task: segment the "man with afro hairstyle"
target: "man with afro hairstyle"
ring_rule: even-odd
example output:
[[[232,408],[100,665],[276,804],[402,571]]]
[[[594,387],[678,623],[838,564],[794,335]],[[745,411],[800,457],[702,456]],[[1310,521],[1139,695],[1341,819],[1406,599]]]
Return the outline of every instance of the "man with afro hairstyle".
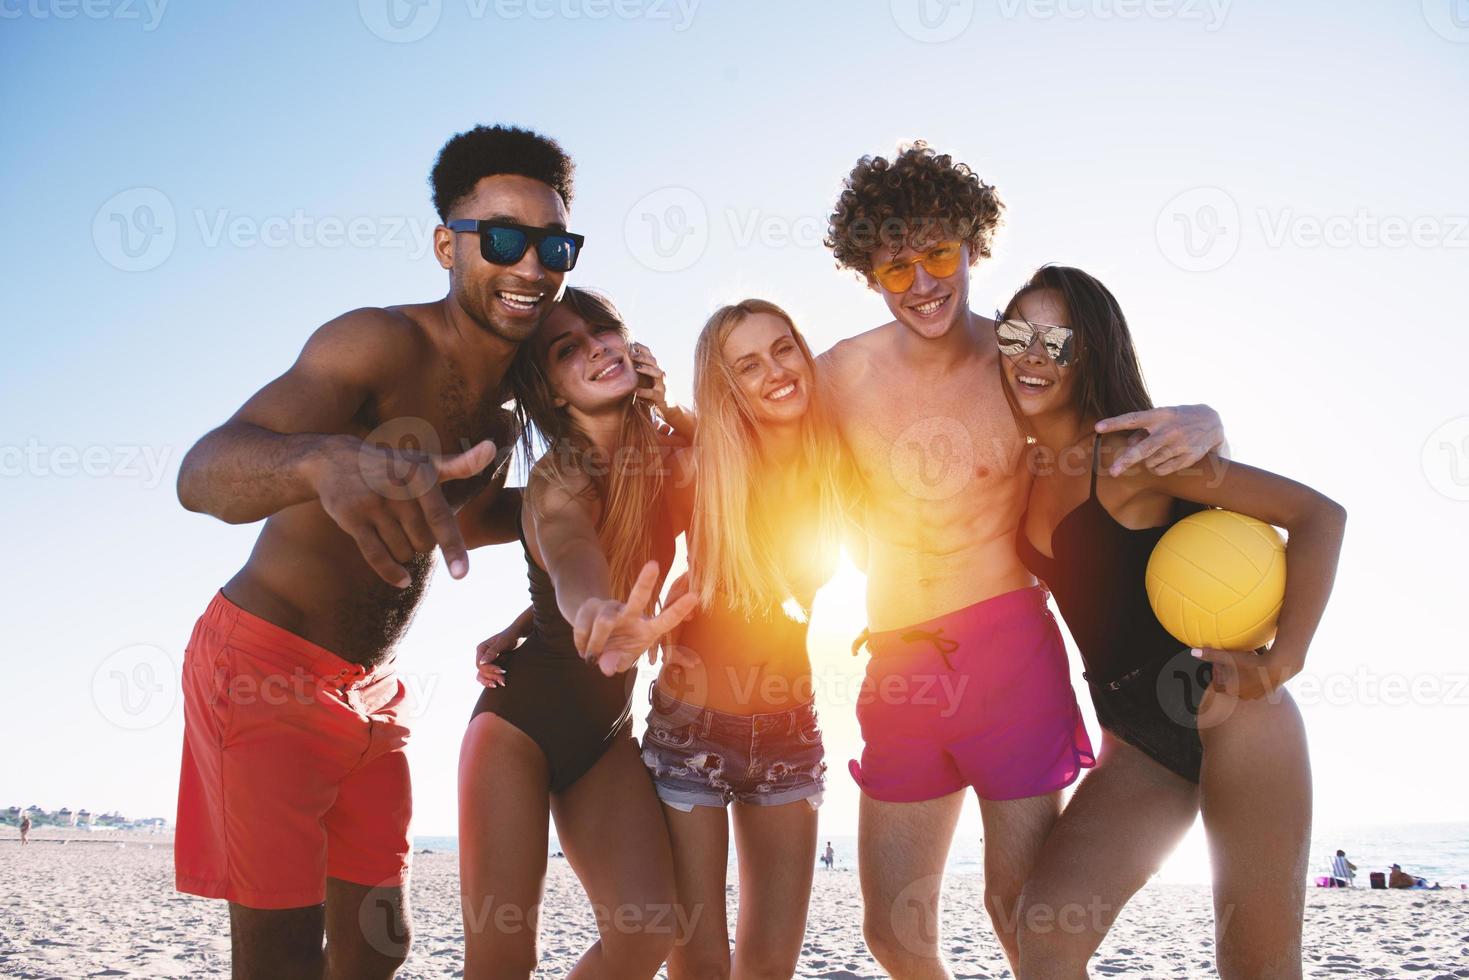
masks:
[[[505,411],[502,379],[518,347],[552,311],[580,240],[566,234],[574,165],[555,141],[524,129],[479,126],[446,142],[432,171],[433,203],[444,223],[434,232],[434,255],[448,274],[448,295],[431,302],[352,310],[316,329],[292,366],[249,398],[228,421],[199,439],[181,464],[177,492],[183,507],[235,524],[265,521],[248,561],[214,598],[194,629],[184,662],[185,728],[175,853],[178,890],[229,901],[235,978],[392,977],[407,955],[409,932],[405,895],[411,803],[401,710],[405,688],[394,672],[394,649],[423,596],[438,548],[455,579],[467,574],[470,547],[515,539],[519,500],[501,489],[515,432]],[[513,225],[520,231],[481,245],[486,230],[472,221]]]
[[[859,866],[865,906],[864,935],[875,958],[895,978],[948,978],[937,935],[941,878],[964,796],[971,787],[979,799],[985,837],[985,896],[988,912],[1013,969],[1017,963],[1019,902],[1023,884],[1061,807],[1061,791],[1093,763],[1091,747],[1071,688],[1064,646],[1038,584],[1015,556],[1014,538],[1031,482],[1020,464],[1025,443],[1007,400],[992,320],[970,309],[970,270],[989,254],[1004,207],[995,190],[964,165],[918,141],[889,159],[869,156],[857,161],[831,214],[827,242],[840,266],[854,271],[885,300],[891,320],[840,343],[821,357],[822,378],[864,498],[853,517],[863,526],[868,578],[868,646],[872,653],[857,711],[865,743],[861,761],[850,768],[863,790],[859,815]],[[1110,429],[1145,429],[1150,433],[1117,462],[1122,468],[1140,461],[1162,473],[1191,464],[1223,440],[1216,413],[1202,406],[1156,410],[1109,421]]]

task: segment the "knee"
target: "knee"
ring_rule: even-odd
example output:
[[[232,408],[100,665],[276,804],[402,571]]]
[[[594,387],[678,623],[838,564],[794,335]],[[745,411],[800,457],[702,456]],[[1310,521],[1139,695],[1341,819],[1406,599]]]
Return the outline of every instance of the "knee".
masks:
[[[466,980],[529,980],[538,966],[538,951],[534,943],[497,944],[494,948],[483,948],[476,950],[472,945],[467,947],[463,975]]]
[[[729,980],[731,969],[728,947],[722,949],[706,947],[675,946],[668,957],[668,980]]]
[[[1221,940],[1218,944],[1216,958],[1217,970],[1221,980],[1298,980],[1302,976],[1301,953],[1298,943],[1290,949],[1273,949],[1247,942]]]
[[[364,932],[360,937],[352,936],[349,941],[328,941],[326,947],[327,977],[373,978],[392,978],[407,960],[413,938],[407,924],[400,920],[379,934]]]
[[[996,934],[1007,948],[1014,949],[1021,929],[1019,910],[1021,898],[1021,887],[1005,883],[987,883],[984,889],[984,903]]]
[[[764,951],[760,951],[749,957],[741,957],[741,977],[748,977],[757,980],[788,980],[795,975],[798,965],[799,955],[785,956]]]
[[[611,963],[616,964],[620,975],[641,975],[652,976],[670,955],[673,947],[673,935],[662,931],[641,930],[624,932],[616,931],[603,934],[601,941],[605,958]]]
[[[912,972],[908,967],[918,961],[934,961],[938,960],[937,937],[928,938],[918,928],[870,914],[864,918],[863,930],[864,940],[871,955],[888,973],[897,976]]]

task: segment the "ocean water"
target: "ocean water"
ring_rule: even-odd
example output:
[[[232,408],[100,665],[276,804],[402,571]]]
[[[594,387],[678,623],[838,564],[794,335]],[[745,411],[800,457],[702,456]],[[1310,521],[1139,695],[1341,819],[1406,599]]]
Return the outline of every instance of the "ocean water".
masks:
[[[1409,873],[1454,889],[1469,884],[1469,823],[1440,823],[1436,824],[1358,825],[1318,824],[1313,831],[1308,880],[1328,873],[1333,853],[1340,847],[1358,867],[1357,885],[1366,888],[1370,871],[1385,871],[1395,862]],[[1159,880],[1172,883],[1207,884],[1210,878],[1207,842],[1198,822],[1159,872]],[[952,846],[946,870],[957,875],[983,871],[982,841],[967,837],[958,837]],[[837,870],[856,870],[857,838],[853,835],[832,835],[819,841],[822,848],[829,839],[836,854]],[[414,837],[414,850],[458,852],[457,837]],[[554,853],[560,849],[553,835],[549,852]]]

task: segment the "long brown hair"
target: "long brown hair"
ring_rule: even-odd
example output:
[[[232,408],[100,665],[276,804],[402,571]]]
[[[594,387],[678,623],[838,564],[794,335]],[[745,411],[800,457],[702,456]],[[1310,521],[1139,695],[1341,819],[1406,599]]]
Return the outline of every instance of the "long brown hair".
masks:
[[[695,348],[694,398],[698,421],[694,444],[697,472],[693,515],[688,540],[694,592],[706,608],[718,599],[748,617],[773,614],[775,608],[794,613],[789,600],[795,599],[805,617],[804,600],[798,593],[808,584],[792,573],[793,553],[823,576],[834,566],[840,545],[842,505],[839,444],[834,430],[823,414],[824,401],[814,389],[801,428],[803,480],[809,484],[809,510],[799,515],[774,514],[759,492],[767,463],[762,457],[756,419],[723,354],[724,343],[732,331],[750,315],[767,314],[783,320],[815,378],[815,357],[790,316],[778,305],[762,299],[749,299],[717,309],[703,327]]]
[[[515,399],[515,414],[521,426],[521,451],[527,468],[569,490],[580,487],[602,504],[597,528],[615,596],[626,595],[644,564],[653,557],[655,530],[662,515],[665,466],[652,409],[629,394],[624,408],[617,449],[610,460],[601,454],[565,410],[555,405],[556,394],[546,374],[543,351],[528,343],[521,346],[507,374],[507,383]],[[567,287],[560,301],[590,326],[615,328],[626,342],[629,334],[624,319],[610,299],[592,290]]]
[[[1127,321],[1116,298],[1099,280],[1078,268],[1048,264],[1039,268],[1008,302],[1001,315],[1006,319],[1016,316],[1022,299],[1041,290],[1055,292],[1064,304],[1075,339],[1076,354],[1074,366],[1079,372],[1076,385],[1077,402],[1083,418],[1101,419],[1153,408]],[[1028,421],[1020,411],[1008,384],[1002,385],[1022,430],[1031,435]]]

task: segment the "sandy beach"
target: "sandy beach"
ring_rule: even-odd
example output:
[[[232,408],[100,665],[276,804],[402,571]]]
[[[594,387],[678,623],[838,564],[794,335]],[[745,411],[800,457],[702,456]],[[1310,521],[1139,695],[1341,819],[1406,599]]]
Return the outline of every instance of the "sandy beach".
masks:
[[[136,834],[72,834],[64,845],[50,828],[22,850],[12,828],[1,840],[0,976],[23,978],[114,976],[173,978],[228,975],[228,924],[225,904],[178,894],[172,888],[172,851],[168,836]],[[1458,890],[1435,892],[1344,891],[1311,889],[1306,910],[1306,973],[1307,977],[1469,978],[1469,894]],[[1093,976],[1190,978],[1213,976],[1210,898],[1204,887],[1154,883],[1133,900],[1091,964]],[[808,934],[798,975],[804,978],[874,978],[883,976],[862,945],[857,877],[851,869],[816,873]],[[456,855],[448,853],[416,854],[412,890],[416,938],[402,978],[460,976],[462,950]],[[956,978],[1002,978],[1010,975],[979,911],[983,880],[979,875],[955,875],[947,884],[945,947]],[[595,935],[595,921],[567,864],[550,861],[539,976],[562,977]],[[731,885],[731,916],[737,887]]]

